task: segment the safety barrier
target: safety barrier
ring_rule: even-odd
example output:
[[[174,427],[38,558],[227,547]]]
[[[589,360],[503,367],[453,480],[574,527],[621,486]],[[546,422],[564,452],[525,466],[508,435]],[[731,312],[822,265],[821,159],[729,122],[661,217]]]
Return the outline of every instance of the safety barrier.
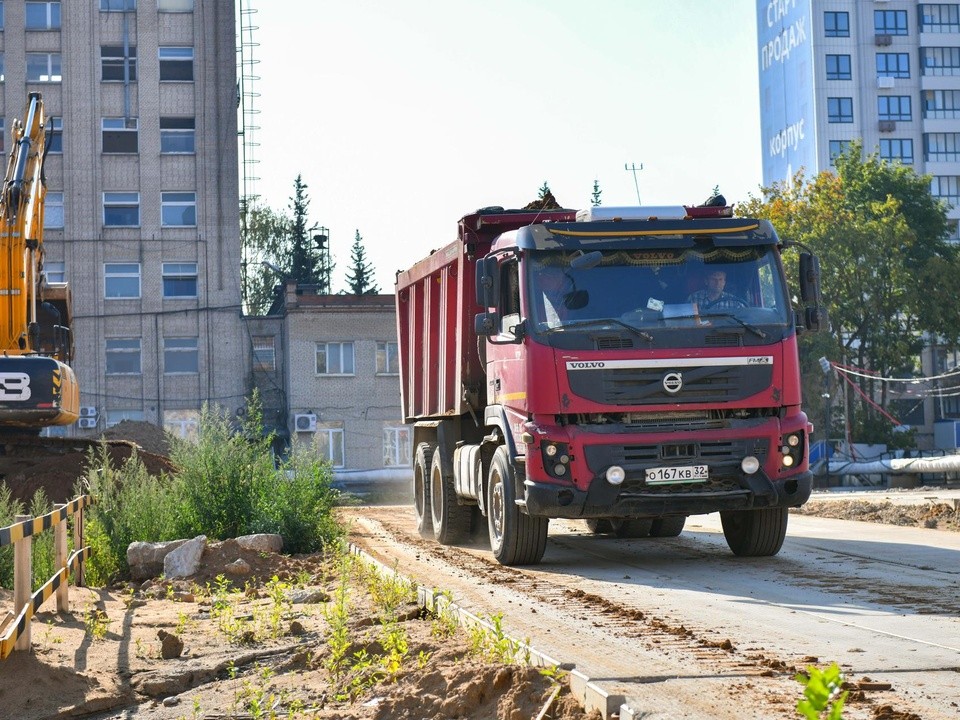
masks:
[[[69,572],[75,572],[75,582],[78,587],[83,585],[83,562],[90,556],[91,548],[82,546],[83,532],[83,508],[92,504],[91,496],[83,495],[66,504],[57,504],[52,512],[36,518],[25,515],[18,515],[14,524],[0,528],[0,546],[14,545],[14,613],[8,613],[0,621],[0,659],[6,659],[12,651],[29,650],[31,646],[30,621],[50,595],[57,593],[57,612],[69,612]],[[32,536],[54,528],[55,562],[57,572],[32,594]],[[67,517],[76,515],[73,535],[75,551],[67,558]]]

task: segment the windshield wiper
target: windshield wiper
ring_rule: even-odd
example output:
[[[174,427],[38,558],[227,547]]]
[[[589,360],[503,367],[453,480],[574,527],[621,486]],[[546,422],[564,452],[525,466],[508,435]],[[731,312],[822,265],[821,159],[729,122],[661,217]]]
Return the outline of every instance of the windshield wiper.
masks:
[[[702,314],[702,317],[724,317],[732,319],[744,328],[752,332],[762,339],[766,339],[767,335],[763,330],[751,324],[746,322],[736,315],[728,312],[713,312]]]
[[[594,325],[613,324],[629,330],[641,338],[649,342],[654,342],[654,337],[650,334],[618,319],[610,318],[605,319],[595,319],[566,322],[560,325],[548,329],[544,332],[551,333],[560,330],[565,330],[586,327]]]

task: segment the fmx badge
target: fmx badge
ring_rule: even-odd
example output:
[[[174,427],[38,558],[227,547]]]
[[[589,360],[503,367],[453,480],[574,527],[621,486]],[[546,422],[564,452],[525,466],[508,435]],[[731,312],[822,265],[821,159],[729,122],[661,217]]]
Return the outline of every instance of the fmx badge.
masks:
[[[662,383],[666,393],[675,394],[682,389],[683,383],[682,374],[679,372],[671,372],[664,375]]]
[[[29,375],[25,373],[9,372],[2,372],[0,375],[0,401],[25,401],[30,399],[31,395]]]

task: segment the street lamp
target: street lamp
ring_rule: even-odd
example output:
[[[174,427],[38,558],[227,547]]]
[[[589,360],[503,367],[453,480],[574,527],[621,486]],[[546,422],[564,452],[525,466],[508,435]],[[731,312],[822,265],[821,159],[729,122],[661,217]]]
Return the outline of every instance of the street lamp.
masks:
[[[330,294],[329,232],[325,226],[315,227],[317,233],[313,235],[313,239],[319,252],[321,262],[320,275],[320,286],[321,294]]]
[[[830,391],[830,384],[832,369],[832,365],[826,357],[820,357],[819,363],[824,374],[824,391],[821,396],[824,401],[825,409],[825,419],[824,438],[825,486],[829,488],[830,480],[830,442],[829,437],[831,424],[832,404],[832,399]]]

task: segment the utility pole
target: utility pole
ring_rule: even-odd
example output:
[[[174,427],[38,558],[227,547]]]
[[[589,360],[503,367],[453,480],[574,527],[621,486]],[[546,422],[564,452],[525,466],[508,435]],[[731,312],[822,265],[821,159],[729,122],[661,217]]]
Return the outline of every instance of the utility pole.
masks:
[[[643,163],[640,164],[639,169],[634,163],[630,163],[628,166],[625,162],[625,170],[632,172],[635,184],[636,191],[638,200],[638,205],[642,204],[641,202],[638,183],[637,178],[637,173],[643,169]]]

